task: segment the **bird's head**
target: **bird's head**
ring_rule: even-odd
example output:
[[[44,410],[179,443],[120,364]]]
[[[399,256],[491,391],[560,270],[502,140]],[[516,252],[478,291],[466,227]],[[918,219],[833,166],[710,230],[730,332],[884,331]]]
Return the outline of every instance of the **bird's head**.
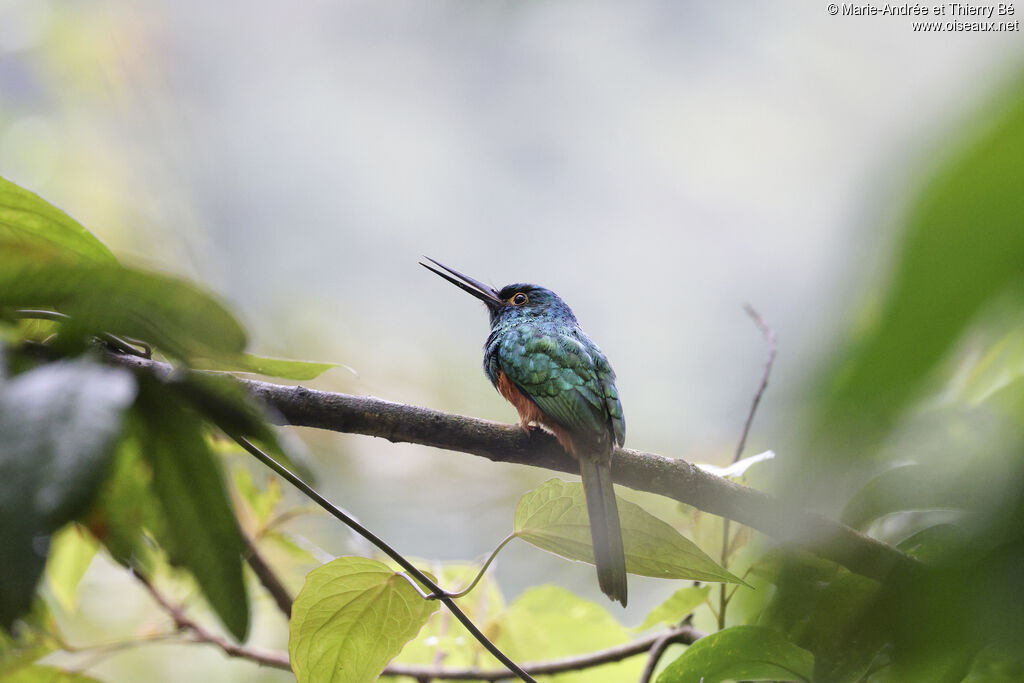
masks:
[[[488,309],[492,326],[498,321],[526,319],[540,317],[555,317],[564,318],[575,322],[575,317],[571,310],[559,296],[549,289],[537,285],[522,283],[508,285],[498,290],[450,268],[426,256],[425,258],[446,272],[439,270],[421,262],[424,267],[484,302]]]

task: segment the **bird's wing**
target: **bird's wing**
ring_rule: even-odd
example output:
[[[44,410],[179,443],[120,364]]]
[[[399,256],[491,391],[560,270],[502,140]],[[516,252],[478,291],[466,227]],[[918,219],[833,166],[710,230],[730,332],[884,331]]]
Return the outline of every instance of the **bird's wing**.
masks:
[[[605,355],[594,345],[591,354],[594,359],[597,379],[600,387],[608,417],[611,423],[612,432],[616,443],[620,446],[624,444],[625,428],[624,414],[615,383],[615,375]]]
[[[610,415],[607,384],[611,384],[611,394],[615,393],[611,369],[602,354],[600,362],[595,362],[595,354],[601,354],[592,343],[586,345],[575,335],[542,326],[522,325],[503,339],[497,355],[501,370],[548,416],[568,429],[600,436],[608,433],[610,419],[612,426],[612,434],[618,439],[614,416]],[[602,363],[608,372],[601,372]],[[617,411],[621,421],[621,406]]]

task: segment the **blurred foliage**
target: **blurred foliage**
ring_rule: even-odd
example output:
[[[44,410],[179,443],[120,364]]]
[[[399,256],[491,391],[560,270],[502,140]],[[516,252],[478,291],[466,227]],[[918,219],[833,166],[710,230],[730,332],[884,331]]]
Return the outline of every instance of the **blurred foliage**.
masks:
[[[830,388],[820,406],[818,430],[833,435],[837,429],[874,431],[891,428],[932,373],[980,313],[999,302],[1018,314],[1024,305],[1024,197],[1022,190],[1022,161],[1024,157],[1024,77],[1006,85],[1003,101],[998,101],[974,121],[959,149],[953,150],[908,209],[891,279],[878,306],[855,343],[824,376]]]
[[[1024,310],[1024,88],[1019,79],[1008,86],[1002,99],[980,114],[968,134],[941,162],[906,210],[906,222],[897,245],[891,280],[851,346],[823,372],[825,391],[809,436],[802,476],[794,473],[787,490],[822,490],[838,472],[854,472],[870,462],[876,474],[845,503],[844,521],[889,541],[926,563],[927,570],[894,576],[879,586],[826,563],[790,560],[773,580],[778,591],[764,618],[816,655],[815,680],[986,681],[994,657],[1012,669],[1024,647],[1024,615],[1008,597],[1024,593],[1024,471],[1020,425],[1021,320]]]

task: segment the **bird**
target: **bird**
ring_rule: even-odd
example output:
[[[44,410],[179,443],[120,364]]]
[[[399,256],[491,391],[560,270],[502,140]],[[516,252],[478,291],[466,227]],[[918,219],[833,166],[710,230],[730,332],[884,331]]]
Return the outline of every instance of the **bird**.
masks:
[[[613,448],[624,443],[625,423],[612,367],[601,349],[583,331],[570,307],[552,290],[534,284],[518,283],[495,289],[427,257],[423,258],[442,270],[421,262],[422,266],[484,302],[490,317],[490,332],[484,346],[483,370],[499,393],[517,409],[521,427],[527,431],[538,425],[553,434],[563,449],[579,462],[600,589],[612,600],[627,605],[626,563],[618,508],[612,482],[611,465]]]

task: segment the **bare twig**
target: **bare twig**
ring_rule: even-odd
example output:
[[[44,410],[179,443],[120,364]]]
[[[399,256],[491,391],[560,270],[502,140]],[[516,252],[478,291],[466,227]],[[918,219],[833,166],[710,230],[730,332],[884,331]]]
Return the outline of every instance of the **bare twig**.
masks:
[[[287,654],[238,645],[223,637],[213,633],[187,616],[182,608],[173,604],[162,595],[149,579],[140,573],[133,571],[133,575],[142,583],[156,603],[171,617],[177,629],[187,633],[194,641],[213,645],[219,648],[229,656],[243,658],[261,665],[291,671]]]
[[[748,304],[744,308],[747,313],[753,320],[764,336],[767,346],[766,358],[760,383],[755,394],[744,424],[740,439],[735,452],[732,462],[737,462],[740,458],[744,449],[751,427],[762,397],[766,390],[776,355],[777,349],[777,341],[775,332],[758,311]]]
[[[271,409],[278,423],[380,437],[395,442],[408,442],[476,455],[498,462],[515,463],[578,475],[578,465],[550,436],[537,429],[528,434],[514,426],[366,397],[334,393],[238,378],[239,384]],[[612,470],[614,482],[639,490],[663,495],[708,512],[743,523],[785,544],[791,544],[838,563],[855,572],[883,581],[894,571],[917,572],[922,566],[918,561],[896,549],[822,515],[807,512],[780,499],[711,474],[683,460],[617,447],[613,454]],[[167,364],[125,355],[107,354],[113,363],[164,376],[172,370]]]
[[[758,311],[748,303],[744,309],[753,320],[764,336],[767,344],[767,352],[761,379],[748,412],[732,461],[735,464],[741,457],[755,416],[762,397],[767,387],[776,354],[777,345],[775,332]],[[726,614],[729,598],[726,593],[726,584],[722,583],[719,587],[719,608],[717,616],[719,630],[725,628],[726,620]],[[721,560],[721,564],[724,568],[728,562],[730,542],[730,519],[726,517],[723,523],[723,530]]]
[[[272,597],[279,610],[289,619],[291,615],[292,598],[289,592],[280,579],[273,570],[265,561],[259,552],[253,540],[244,534],[244,540],[247,546],[245,559],[262,585]]]
[[[673,630],[665,633],[658,638],[651,646],[648,652],[648,657],[640,678],[638,683],[648,683],[651,681],[658,663],[667,648],[672,644],[676,642],[685,642],[689,644],[695,641],[686,641],[681,638],[678,630]]]

